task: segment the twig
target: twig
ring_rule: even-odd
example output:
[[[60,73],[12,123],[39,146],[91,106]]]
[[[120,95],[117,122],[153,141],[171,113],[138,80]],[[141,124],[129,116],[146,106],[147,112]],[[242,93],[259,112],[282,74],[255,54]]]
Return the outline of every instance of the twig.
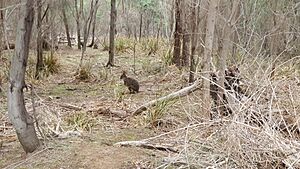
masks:
[[[34,95],[35,91],[34,93],[34,88],[32,84],[30,84],[29,87],[31,91],[31,99],[33,111],[33,115],[36,125],[36,127],[38,131],[43,138],[45,138],[45,136],[41,130],[39,126],[38,120],[37,117],[35,104]]]

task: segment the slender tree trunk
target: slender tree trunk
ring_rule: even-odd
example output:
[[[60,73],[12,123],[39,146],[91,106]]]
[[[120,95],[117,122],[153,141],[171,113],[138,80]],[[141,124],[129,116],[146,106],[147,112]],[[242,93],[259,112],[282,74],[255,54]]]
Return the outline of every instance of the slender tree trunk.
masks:
[[[187,66],[189,65],[190,53],[190,36],[189,23],[187,11],[188,11],[188,3],[187,1],[183,1],[182,10],[183,8],[182,17],[183,32],[182,43],[182,66]]]
[[[1,45],[3,45],[5,50],[9,50],[10,52],[10,49],[14,49],[14,45],[11,45],[9,42],[9,40],[7,30],[7,10],[1,10],[2,14],[2,20],[0,25],[2,25],[1,30],[2,28],[3,34],[3,38],[2,36],[4,43]],[[1,5],[5,6],[5,1],[3,0],[2,1],[3,4]]]
[[[75,20],[76,20],[77,36],[77,41],[78,41],[77,45],[78,49],[81,49],[81,45],[82,45],[81,41],[81,37],[80,22],[80,15],[81,15],[78,9],[78,2],[77,0],[73,1],[75,2],[75,8],[76,16]]]
[[[40,78],[40,73],[43,69],[44,66],[43,61],[43,48],[42,43],[43,45],[42,28],[42,4],[41,0],[37,0],[36,2],[37,8],[37,32],[38,30],[37,37],[37,58],[36,69],[35,78],[38,79]]]
[[[87,47],[91,47],[94,46],[95,42],[95,32],[97,20],[97,16],[98,6],[98,1],[96,2],[97,6],[95,6],[94,13],[93,12],[93,16],[92,20],[93,18],[92,33],[92,39],[91,44]]]
[[[94,0],[91,1],[90,9],[90,13],[88,17],[85,21],[84,23],[84,27],[83,32],[84,30],[83,38],[82,49],[82,53],[80,61],[79,68],[81,68],[83,64],[83,60],[84,54],[86,50],[87,45],[87,41],[89,36],[90,29],[94,14],[95,10],[96,7],[97,9],[98,4],[98,0],[95,0],[95,4],[94,5]]]
[[[223,99],[225,84],[224,86],[225,80],[225,76],[226,62],[227,58],[229,55],[230,47],[232,43],[231,39],[232,29],[234,17],[239,5],[239,0],[235,0],[234,2],[233,0],[233,5],[231,10],[231,14],[229,14],[230,10],[231,9],[227,9],[227,16],[224,17],[229,19],[224,24],[223,34],[222,47],[219,60],[219,68],[220,66],[219,72],[220,70],[218,85],[219,85],[218,90],[218,102],[217,100],[218,105],[217,106],[219,109],[220,114],[224,114],[225,113],[224,110],[225,110],[224,105],[224,97]]]
[[[169,23],[170,25],[168,37],[170,44],[174,35],[175,29],[175,22],[176,18],[175,20],[176,15],[175,12],[176,14],[175,5],[176,7],[175,3],[175,0],[172,0],[172,4],[171,13],[169,21],[171,23]]]
[[[158,25],[156,37],[156,42],[158,45],[160,33],[161,32],[162,22],[162,21],[161,19],[160,22]]]
[[[195,81],[195,77],[194,77],[196,69],[195,56],[197,47],[197,43],[198,37],[197,39],[198,22],[198,7],[196,6],[192,6],[191,23],[192,34],[191,39],[191,47],[190,64],[189,82],[189,83],[193,83]],[[193,5],[196,5],[198,1],[199,0],[193,0]]]
[[[272,11],[273,12],[270,26],[270,30],[271,34],[269,38],[270,48],[270,53],[272,62],[271,65],[271,71],[270,78],[273,79],[275,74],[276,64],[276,59],[278,52],[279,44],[278,46],[279,37],[277,33],[279,30],[278,20],[276,15],[278,11],[277,12],[278,4],[278,0],[273,0],[275,1],[270,2],[270,6]]]
[[[175,24],[174,41],[174,46],[172,62],[178,67],[180,68],[181,66],[181,37],[182,33],[181,22],[181,13],[180,9],[182,0],[176,0],[175,3]]]
[[[69,26],[66,14],[65,5],[62,7],[62,10],[63,20],[64,24],[66,33],[68,45],[70,47],[72,47],[70,35]],[[66,4],[66,1],[65,2]]]
[[[92,33],[92,40],[90,44],[90,45],[87,46],[89,47],[93,47],[95,43],[95,31],[96,27],[97,15],[98,8],[97,6],[94,12],[93,18]]]
[[[212,51],[214,38],[214,34],[216,21],[217,12],[218,0],[210,0],[208,13],[207,20],[205,43],[203,69],[203,77],[205,78],[203,82],[203,109],[203,114],[204,112],[206,117],[210,117],[211,104],[210,95],[210,81],[207,79],[210,79],[211,64],[212,60]]]
[[[109,54],[109,60],[107,64],[107,66],[114,66],[114,61],[115,45],[115,38],[116,22],[116,17],[117,13],[116,8],[116,0],[111,0],[111,6],[110,23],[110,37]]]
[[[0,10],[0,60],[2,57],[2,52],[4,49],[4,40],[3,36],[4,34],[3,25],[3,21],[4,17],[3,12],[4,11]],[[3,0],[1,0],[0,3],[0,9],[4,8],[4,4]]]
[[[142,35],[143,19],[143,14],[144,13],[140,12],[140,18],[139,31],[139,41],[141,41]]]
[[[16,131],[19,140],[25,152],[33,152],[39,145],[39,141],[35,130],[33,118],[29,115],[25,107],[25,104],[23,90],[26,87],[25,82],[25,74],[28,56],[31,33],[32,27],[34,20],[34,1],[30,0],[23,0],[22,3],[25,4],[21,6],[20,14],[17,31],[15,51],[11,61],[10,75],[9,80],[10,84],[8,92],[8,114],[11,121]]]

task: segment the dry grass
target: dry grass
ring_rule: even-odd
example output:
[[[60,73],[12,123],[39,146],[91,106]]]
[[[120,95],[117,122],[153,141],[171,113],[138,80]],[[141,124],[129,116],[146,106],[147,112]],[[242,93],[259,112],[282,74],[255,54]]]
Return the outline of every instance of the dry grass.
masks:
[[[300,166],[300,105],[300,87],[298,78],[299,76],[299,57],[279,64],[278,65],[275,76],[271,80],[269,67],[262,68],[266,62],[258,62],[257,67],[253,66],[248,68],[242,68],[243,81],[247,82],[244,88],[247,94],[241,101],[235,100],[235,105],[230,106],[235,110],[231,116],[210,120],[200,119],[195,116],[191,115],[192,122],[184,127],[154,138],[155,139],[148,139],[152,142],[158,142],[166,144],[171,144],[172,147],[177,147],[180,153],[167,158],[165,163],[160,166],[162,168],[173,166],[184,168],[299,168]],[[202,98],[193,99],[190,103],[195,105],[194,100],[198,102]],[[191,110],[186,110],[186,114],[191,114]]]

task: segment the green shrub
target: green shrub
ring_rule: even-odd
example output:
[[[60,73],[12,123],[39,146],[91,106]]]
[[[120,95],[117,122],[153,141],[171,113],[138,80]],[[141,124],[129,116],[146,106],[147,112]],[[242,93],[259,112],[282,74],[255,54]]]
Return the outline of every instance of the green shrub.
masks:
[[[50,74],[54,74],[59,72],[61,67],[61,66],[57,57],[55,56],[53,56],[49,55],[45,57],[44,60],[44,64],[43,73],[45,76],[49,76]]]
[[[142,40],[141,43],[141,47],[144,52],[145,50],[148,56],[149,56],[153,54],[154,55],[156,54],[159,49],[159,42],[155,39],[145,39],[147,40]]]
[[[127,52],[127,50],[134,48],[132,47],[133,45],[130,39],[126,38],[118,38],[117,40],[116,38],[115,46],[115,50],[117,54],[119,54]]]
[[[126,87],[124,85],[120,84],[115,84],[114,89],[114,95],[115,99],[119,102],[122,102],[124,98],[124,94],[126,90]]]
[[[92,76],[92,72],[91,70],[92,68],[90,64],[85,64],[87,65],[82,66],[79,70],[76,75],[76,79],[83,81],[90,79]]]
[[[73,127],[71,128],[77,129],[89,131],[91,131],[92,128],[95,124],[96,123],[94,119],[90,117],[84,112],[77,112],[77,113],[70,115],[72,116],[67,117],[66,122],[67,120],[67,125]]]
[[[163,60],[164,65],[168,66],[172,64],[172,56],[173,58],[172,53],[172,48],[168,48],[164,53],[163,56],[162,60]]]
[[[160,123],[166,114],[167,111],[169,107],[175,103],[175,101],[173,100],[171,100],[166,101],[162,101],[160,102],[155,106],[148,111],[146,116],[145,118],[145,122],[153,127],[156,127],[160,125]]]

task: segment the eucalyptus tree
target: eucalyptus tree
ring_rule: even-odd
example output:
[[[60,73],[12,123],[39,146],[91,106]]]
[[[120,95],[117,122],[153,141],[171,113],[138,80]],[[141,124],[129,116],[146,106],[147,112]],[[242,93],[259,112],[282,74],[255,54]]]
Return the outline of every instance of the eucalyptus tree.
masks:
[[[9,118],[13,125],[17,134],[19,140],[25,152],[33,152],[39,145],[39,141],[35,130],[34,121],[27,111],[25,105],[23,89],[26,87],[25,80],[25,74],[28,57],[29,51],[29,47],[32,29],[32,27],[34,20],[34,1],[30,0],[22,0],[22,4],[20,11],[18,24],[17,28],[16,43],[14,55],[11,59],[11,64],[10,68],[8,96],[8,112]]]
[[[109,58],[108,62],[106,66],[108,67],[110,66],[114,66],[114,62],[115,46],[115,41],[116,25],[117,12],[116,7],[116,0],[111,0],[111,5],[110,22],[110,36],[109,41],[110,39],[109,48]]]
[[[209,82],[210,77],[211,65],[210,65],[212,61],[212,55],[213,45],[215,33],[215,29],[217,14],[218,0],[210,0],[209,5],[207,20],[205,43],[204,53],[203,72],[203,78],[204,76],[203,85],[203,107],[202,112],[208,117],[209,117],[211,108],[210,91],[210,80]]]

